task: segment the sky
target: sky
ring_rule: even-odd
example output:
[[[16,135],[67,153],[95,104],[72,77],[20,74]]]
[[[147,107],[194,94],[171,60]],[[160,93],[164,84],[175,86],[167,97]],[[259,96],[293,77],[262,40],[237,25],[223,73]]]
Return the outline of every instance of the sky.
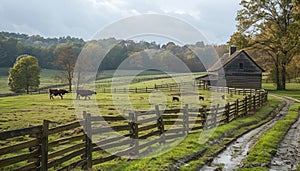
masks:
[[[147,14],[153,14],[166,15],[184,21],[201,32],[208,42],[215,44],[224,44],[229,41],[230,37],[236,30],[236,23],[235,18],[237,14],[237,10],[240,9],[239,0],[174,0],[0,0],[0,31],[4,31],[28,34],[31,35],[40,35],[44,37],[57,37],[68,36],[82,38],[85,40],[91,40],[96,33],[100,30],[106,28],[112,24],[127,18]]]

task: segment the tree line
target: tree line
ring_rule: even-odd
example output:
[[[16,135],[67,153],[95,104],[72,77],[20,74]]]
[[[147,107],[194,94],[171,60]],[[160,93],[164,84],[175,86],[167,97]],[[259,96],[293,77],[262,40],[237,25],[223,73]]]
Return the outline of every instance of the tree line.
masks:
[[[122,62],[126,61],[123,69],[142,69],[146,68],[151,64],[154,66],[160,66],[162,69],[173,72],[182,72],[174,60],[174,58],[180,59],[192,71],[207,71],[203,64],[203,63],[207,66],[211,61],[212,57],[218,56],[218,53],[224,53],[227,48],[225,45],[216,47],[217,53],[211,45],[206,45],[202,42],[198,42],[194,44],[180,46],[172,42],[161,45],[154,42],[150,42],[142,41],[136,42],[132,40],[118,40],[114,38],[86,41],[76,38],[69,37],[51,38],[44,38],[37,35],[29,36],[25,34],[2,32],[0,34],[0,67],[12,67],[10,70],[10,81],[11,90],[15,92],[29,91],[36,89],[39,85],[32,85],[25,87],[14,85],[19,82],[16,79],[24,76],[22,74],[16,77],[11,72],[15,70],[24,70],[16,68],[23,60],[19,59],[29,56],[36,58],[38,67],[50,69],[60,69],[66,71],[57,77],[69,83],[69,88],[71,92],[72,81],[75,64],[79,55],[95,55],[103,58],[98,70],[113,70],[118,68]],[[96,61],[84,61],[86,67],[90,62],[92,63]]]
[[[201,62],[208,62],[211,56],[216,56],[215,52],[211,49],[212,45],[206,45],[200,41],[193,45],[189,45],[179,46],[172,42],[162,45],[155,42],[149,42],[143,41],[137,42],[130,40],[117,40],[114,38],[98,40],[86,41],[82,39],[71,37],[70,36],[55,38],[44,38],[38,35],[30,35],[16,33],[0,32],[0,67],[12,67],[19,55],[27,54],[36,57],[41,68],[54,69],[64,69],[63,65],[57,65],[63,48],[71,47],[73,56],[76,57],[80,54],[81,50],[85,47],[89,48],[91,51],[96,52],[101,44],[109,43],[113,44],[117,42],[117,44],[113,47],[110,50],[106,55],[100,67],[101,70],[110,70],[117,69],[120,63],[129,57],[136,57],[140,51],[148,49],[167,52],[179,58],[188,65],[189,68],[193,71],[206,71]],[[223,46],[219,46],[222,52],[226,51],[227,48],[224,44]],[[162,52],[158,55],[162,58],[168,58]],[[135,66],[137,68],[144,66],[140,63]],[[199,61],[200,58],[205,61]]]

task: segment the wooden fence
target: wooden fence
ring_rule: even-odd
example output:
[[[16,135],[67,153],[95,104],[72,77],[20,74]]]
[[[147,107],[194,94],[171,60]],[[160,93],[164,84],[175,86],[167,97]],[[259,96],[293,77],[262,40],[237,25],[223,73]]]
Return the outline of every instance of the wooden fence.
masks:
[[[195,85],[190,82],[185,82],[187,83],[183,83],[177,84],[178,83],[160,84],[156,84],[152,87],[141,87],[121,88],[111,88],[113,87],[107,88],[102,88],[102,93],[126,93],[130,92],[137,93],[150,93],[155,90],[168,91],[180,91],[180,89],[186,89],[184,88],[190,89],[192,86],[193,90],[197,90],[199,87],[198,85]],[[243,88],[239,88],[221,87],[211,86],[207,86],[207,89],[211,91],[220,92],[231,94],[248,95],[256,94],[264,90],[259,90]]]
[[[193,109],[186,105],[181,109],[167,110],[160,110],[158,104],[153,110],[147,111],[130,111],[126,112],[121,116],[98,116],[89,114],[84,111],[82,120],[59,126],[45,119],[43,125],[3,132],[0,133],[0,141],[2,144],[0,150],[0,169],[17,170],[71,170],[75,168],[86,169],[91,169],[93,165],[103,163],[121,157],[135,158],[152,152],[151,150],[157,146],[174,142],[179,137],[183,137],[191,131],[201,129],[209,129],[224,124],[228,123],[235,119],[246,115],[262,106],[267,100],[267,92],[260,91],[254,94],[245,96],[243,99],[237,99],[235,102],[224,105],[217,105],[210,108],[203,107],[199,109]],[[8,142],[17,142],[12,145]]]

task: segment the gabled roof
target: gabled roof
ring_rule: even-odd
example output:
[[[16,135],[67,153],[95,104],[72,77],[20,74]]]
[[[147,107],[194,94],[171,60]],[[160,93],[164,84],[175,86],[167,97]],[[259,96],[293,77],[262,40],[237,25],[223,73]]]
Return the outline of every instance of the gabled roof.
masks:
[[[264,71],[264,69],[262,69],[249,55],[243,50],[242,50],[234,52],[232,55],[229,55],[229,53],[225,53],[221,58],[220,56],[220,60],[218,63],[218,61],[211,66],[208,70],[208,72],[210,72],[217,71],[223,67],[225,67],[227,65],[236,58],[242,53],[244,53],[246,57],[248,57],[263,73]]]
[[[208,74],[207,74],[200,76],[194,79],[198,80],[207,81],[218,80],[218,75],[210,73]]]

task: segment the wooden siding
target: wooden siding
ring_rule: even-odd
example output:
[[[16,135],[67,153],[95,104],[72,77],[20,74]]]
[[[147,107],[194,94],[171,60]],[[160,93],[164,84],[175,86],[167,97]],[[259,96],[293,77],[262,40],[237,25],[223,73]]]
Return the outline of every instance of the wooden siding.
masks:
[[[260,76],[254,75],[243,75],[239,74],[237,75],[227,75],[225,76],[226,80],[226,84],[228,87],[239,88],[246,88],[257,89],[261,89],[262,82],[261,75]]]
[[[246,55],[247,54],[242,53],[241,54],[229,63],[226,65],[225,65],[224,69],[225,73],[234,72],[232,73],[236,72],[241,73],[245,72],[250,73],[260,73],[262,72],[260,68],[249,59]],[[243,69],[239,69],[239,63],[243,63]]]
[[[250,59],[247,57],[245,53],[240,53],[238,57],[237,57],[226,65],[225,64],[224,70],[225,72],[226,86],[230,87],[239,88],[244,88],[261,89],[262,81],[262,72],[260,68]],[[243,67],[241,70],[240,66],[241,62]]]

